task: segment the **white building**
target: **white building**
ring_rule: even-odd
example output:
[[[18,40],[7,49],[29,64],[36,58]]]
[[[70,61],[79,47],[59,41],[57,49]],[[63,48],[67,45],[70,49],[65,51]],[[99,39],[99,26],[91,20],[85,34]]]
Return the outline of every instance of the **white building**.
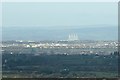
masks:
[[[70,34],[68,38],[68,41],[74,41],[79,40],[78,35],[76,34]]]

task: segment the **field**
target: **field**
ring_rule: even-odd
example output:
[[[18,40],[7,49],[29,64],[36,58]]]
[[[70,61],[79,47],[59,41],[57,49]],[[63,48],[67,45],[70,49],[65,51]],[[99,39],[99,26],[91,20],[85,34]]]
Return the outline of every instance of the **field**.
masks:
[[[113,78],[118,76],[118,60],[116,55],[62,55],[64,54],[60,55],[56,54],[57,55],[43,55],[25,54],[3,54],[3,73],[3,77],[5,78],[9,77],[27,78],[44,78],[49,77],[54,78],[58,77],[57,78],[61,77],[68,78],[87,77],[95,77],[99,78],[106,77],[111,77]]]

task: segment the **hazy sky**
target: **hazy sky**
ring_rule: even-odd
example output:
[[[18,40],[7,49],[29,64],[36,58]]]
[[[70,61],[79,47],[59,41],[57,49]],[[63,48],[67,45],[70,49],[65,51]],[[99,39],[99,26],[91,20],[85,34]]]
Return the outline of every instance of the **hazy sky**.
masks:
[[[117,3],[108,3],[110,2],[104,3],[84,3],[24,3],[20,2],[18,3],[14,3],[10,2],[12,3],[3,3],[3,26],[8,26],[6,27],[15,26],[22,26],[26,27],[33,26],[42,26],[40,27],[47,26],[72,26],[89,25],[117,25],[117,13],[118,15],[117,8]]]
[[[95,40],[117,40],[118,36],[118,25],[117,27],[118,21],[118,5],[117,3],[103,2],[104,3],[90,2],[83,3],[81,2],[76,3],[70,2],[72,3],[67,2],[61,3],[50,2],[46,3],[38,2],[20,2],[18,3],[13,2],[9,3],[3,3],[3,11],[2,15],[3,23],[3,40],[56,40],[67,39],[68,35],[72,33],[77,33],[80,38],[81,39],[86,40],[84,39]]]
[[[114,2],[118,3],[120,1],[118,0],[0,0],[3,2]]]

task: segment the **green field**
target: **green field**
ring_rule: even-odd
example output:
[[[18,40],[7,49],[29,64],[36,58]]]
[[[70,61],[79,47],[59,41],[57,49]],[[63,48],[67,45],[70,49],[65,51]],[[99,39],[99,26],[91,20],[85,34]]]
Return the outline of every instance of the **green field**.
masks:
[[[43,77],[52,77],[50,78],[59,77],[71,78],[82,77],[95,77],[99,78],[106,77],[111,77],[113,78],[118,76],[118,72],[117,74],[118,68],[118,62],[117,56],[113,55],[78,55],[42,55],[36,56],[32,54],[4,54],[3,57],[3,77],[17,77],[21,78],[30,77],[38,77],[36,78]]]

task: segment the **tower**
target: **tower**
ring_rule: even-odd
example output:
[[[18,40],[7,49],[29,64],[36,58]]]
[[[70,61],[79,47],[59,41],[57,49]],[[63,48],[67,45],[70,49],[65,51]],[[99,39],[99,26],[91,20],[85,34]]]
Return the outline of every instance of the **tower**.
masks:
[[[79,40],[78,35],[74,33],[75,34],[70,34],[68,37],[68,41],[74,41]]]

